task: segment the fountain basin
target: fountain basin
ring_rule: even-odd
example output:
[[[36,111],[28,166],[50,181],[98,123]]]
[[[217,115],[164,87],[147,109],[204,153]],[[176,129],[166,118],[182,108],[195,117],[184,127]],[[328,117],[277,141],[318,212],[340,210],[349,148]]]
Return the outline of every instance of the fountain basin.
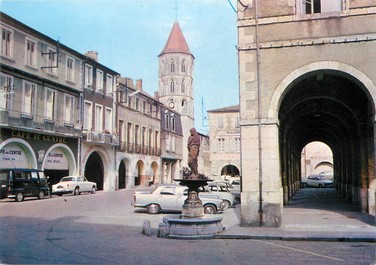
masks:
[[[201,217],[197,218],[185,218],[180,215],[171,215],[163,218],[163,223],[160,223],[158,233],[160,237],[176,238],[183,239],[203,239],[214,238],[215,235],[223,232],[224,228],[221,222],[224,219],[221,217],[205,215]]]

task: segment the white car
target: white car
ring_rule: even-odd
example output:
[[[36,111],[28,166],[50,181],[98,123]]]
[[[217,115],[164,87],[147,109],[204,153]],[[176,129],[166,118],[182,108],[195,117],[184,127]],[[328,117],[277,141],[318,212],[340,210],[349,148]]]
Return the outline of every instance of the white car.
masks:
[[[88,181],[85,177],[79,176],[66,176],[61,179],[59,183],[52,185],[52,194],[57,194],[55,195],[61,196],[64,194],[69,194],[78,195],[82,192],[89,192],[93,194],[96,192],[97,188],[97,184],[94,182]]]
[[[302,181],[303,183],[303,187],[315,187],[322,188],[333,187],[333,180],[329,180],[324,177],[325,176],[319,175],[309,175],[307,179]]]
[[[201,190],[200,195],[201,198],[206,196],[209,195],[213,195],[217,196],[223,200],[223,210],[227,209],[230,207],[234,207],[236,203],[235,200],[235,196],[231,193],[226,184],[227,183],[212,182],[207,184],[209,185],[204,187],[204,190]]]

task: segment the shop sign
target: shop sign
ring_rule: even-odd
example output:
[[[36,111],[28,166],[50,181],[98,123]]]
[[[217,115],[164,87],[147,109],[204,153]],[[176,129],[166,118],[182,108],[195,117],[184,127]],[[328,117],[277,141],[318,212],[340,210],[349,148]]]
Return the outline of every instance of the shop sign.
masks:
[[[24,132],[12,130],[11,133],[12,137],[20,138],[22,139],[41,140],[48,142],[58,143],[62,143],[66,144],[66,139],[62,137],[58,136],[48,135],[38,134],[30,132]]]
[[[58,149],[53,149],[52,151],[46,154],[45,159],[46,160],[45,163],[44,168],[46,169],[63,170],[67,170],[68,168],[68,162],[66,157],[62,150]]]
[[[1,167],[4,168],[26,168],[29,166],[28,163],[27,158],[24,152],[18,145],[14,144],[10,143],[12,144],[8,144],[1,149],[0,150],[0,159]]]

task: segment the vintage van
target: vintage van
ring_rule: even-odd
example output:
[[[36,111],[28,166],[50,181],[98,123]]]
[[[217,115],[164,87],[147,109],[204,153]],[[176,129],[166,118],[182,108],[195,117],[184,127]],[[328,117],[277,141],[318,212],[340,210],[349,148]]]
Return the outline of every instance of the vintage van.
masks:
[[[18,202],[23,201],[25,197],[37,197],[40,199],[44,198],[45,195],[49,194],[49,188],[47,184],[47,180],[42,170],[34,169],[10,168],[0,168],[0,199],[9,198],[14,198]]]

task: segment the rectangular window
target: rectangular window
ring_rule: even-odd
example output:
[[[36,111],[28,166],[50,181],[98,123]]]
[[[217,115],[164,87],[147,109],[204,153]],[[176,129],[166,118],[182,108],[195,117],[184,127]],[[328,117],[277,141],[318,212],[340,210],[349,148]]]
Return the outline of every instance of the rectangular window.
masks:
[[[65,123],[72,124],[74,124],[74,97],[70,95],[65,95],[64,100],[65,101],[64,104],[65,109],[64,112],[64,119]]]
[[[90,88],[92,89],[93,83],[93,67],[91,65],[85,64],[85,87]]]
[[[127,143],[129,144],[131,143],[132,135],[132,123],[128,123],[127,132]]]
[[[301,5],[302,3],[302,13],[305,14],[324,13],[333,12],[337,12],[342,10],[342,0],[333,0],[329,1],[319,0],[302,0]]]
[[[225,139],[223,138],[218,138],[218,151],[220,152],[224,152],[225,150]]]
[[[103,71],[102,71],[98,69],[97,68],[96,75],[96,90],[100,93],[104,93],[103,83],[104,81]]]
[[[112,133],[112,109],[110,108],[106,108],[105,119],[105,129],[107,132]]]
[[[1,84],[0,91],[0,110],[10,110],[11,108],[11,104],[13,96],[13,77],[5,75],[1,73],[0,76],[0,86]]]
[[[142,104],[142,112],[145,113],[146,113],[146,101],[143,101]]]
[[[136,104],[135,108],[138,112],[139,110],[139,98],[136,98]]]
[[[218,117],[218,124],[217,128],[222,129],[224,126],[223,121],[223,117]]]
[[[153,147],[152,146],[152,138],[153,140],[152,136],[153,132],[152,129],[149,129],[148,144],[149,148]]]
[[[26,65],[34,67],[36,66],[36,42],[29,39],[26,39]]]
[[[46,118],[51,119],[51,120],[55,119],[55,111],[56,95],[56,91],[46,88],[46,103],[45,114]]]
[[[171,116],[171,128],[174,133],[175,131],[175,118],[173,113]]]
[[[103,130],[103,109],[102,105],[97,105],[96,103],[95,110],[95,131],[100,132],[104,131]]]
[[[154,138],[154,146],[157,150],[159,147],[159,132],[157,131],[155,131]],[[156,155],[158,155],[157,153]]]
[[[106,92],[107,94],[112,96],[113,94],[113,77],[111,75],[107,75],[106,82]]]
[[[169,121],[170,123],[169,116],[166,112],[164,116],[165,120],[165,128],[168,130],[170,128],[170,124]]]
[[[144,127],[142,127],[141,142],[142,146],[144,147],[146,144],[146,128]]]
[[[87,130],[91,130],[92,128],[92,112],[93,114],[92,104],[91,102],[85,101],[84,106],[84,129]]]
[[[74,77],[75,79],[74,72],[74,59],[70,58],[67,58],[66,61],[66,80],[68,80],[74,82]]]
[[[47,51],[47,72],[53,75],[57,74],[56,73],[57,65],[57,55],[56,50],[52,48],[48,48]]]
[[[7,57],[12,57],[12,50],[13,36],[13,32],[9,30],[6,29],[2,29],[2,34],[1,51],[1,55]]]
[[[23,88],[23,101],[24,99],[23,106],[23,113],[30,114],[35,114],[35,102],[36,88],[36,84],[31,83],[26,81],[24,81]]]
[[[137,146],[139,143],[139,125],[135,125],[135,131],[134,138],[134,142]]]

